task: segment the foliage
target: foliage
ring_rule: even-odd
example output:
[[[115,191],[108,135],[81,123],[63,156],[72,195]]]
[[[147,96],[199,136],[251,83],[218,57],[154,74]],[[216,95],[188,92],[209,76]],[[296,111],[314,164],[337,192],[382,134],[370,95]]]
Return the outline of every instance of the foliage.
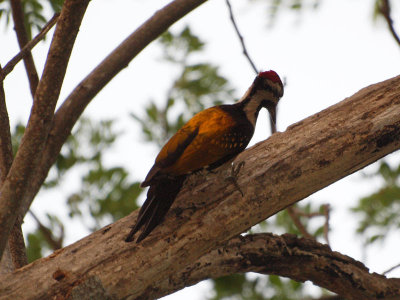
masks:
[[[66,166],[71,167],[69,163],[65,164],[64,162],[75,161],[85,168],[86,172],[82,177],[80,189],[69,196],[67,201],[70,211],[69,213],[70,217],[79,217],[83,223],[88,217],[81,212],[88,211],[93,218],[94,225],[89,225],[89,229],[93,231],[98,229],[107,223],[112,222],[126,215],[137,208],[135,201],[140,194],[139,182],[130,182],[127,170],[120,166],[107,167],[104,163],[104,154],[110,149],[119,133],[115,133],[112,127],[114,122],[110,120],[94,123],[84,118],[80,123],[74,136],[71,137],[72,141],[66,145],[74,145],[68,147],[56,164],[57,170],[63,169]]]
[[[400,226],[399,213],[400,215],[400,165],[391,167],[387,162],[382,161],[378,170],[370,177],[378,177],[383,179],[383,186],[377,191],[359,200],[358,205],[351,210],[361,217],[358,226],[357,233],[362,236],[366,245],[373,243],[379,240],[383,241],[390,231],[399,230]]]
[[[42,257],[46,253],[48,253],[60,248],[61,248],[64,237],[64,227],[62,223],[57,216],[52,215],[48,213],[46,215],[46,226],[31,212],[30,212],[37,222],[38,226],[35,231],[27,235],[27,241],[29,246],[27,248],[27,257],[30,262]]]
[[[224,300],[228,299],[233,300],[238,300],[242,299],[251,300],[258,300],[271,299],[275,300],[282,299],[287,299],[300,298],[304,297],[303,286],[301,283],[279,277],[275,275],[265,276],[261,276],[253,274],[255,276],[249,276],[249,274],[236,274],[219,278],[213,280],[214,296],[208,299],[213,300]]]
[[[179,69],[179,74],[168,91],[165,101],[150,101],[145,110],[145,115],[142,117],[132,113],[132,117],[140,124],[146,140],[150,142],[154,142],[160,147],[190,118],[196,113],[208,107],[230,101],[232,101],[232,94],[233,90],[229,87],[227,80],[219,74],[217,67],[208,63],[198,62],[192,62],[192,57],[204,48],[204,44],[199,38],[194,35],[187,26],[181,32],[175,33],[167,32],[160,37],[159,42],[163,50],[163,57],[165,62]]]
[[[63,4],[64,0],[49,0],[45,1],[37,0],[22,0],[21,2],[24,13],[24,20],[27,33],[30,40],[32,37],[33,33],[40,31],[43,26],[47,23],[47,21],[51,15],[49,13],[53,14],[60,11]],[[0,19],[4,17],[6,26],[10,25],[10,22],[12,18],[12,12],[11,7],[10,0],[2,0],[0,3]]]
[[[116,138],[122,133],[116,133],[113,127],[114,122],[110,120],[96,122],[83,118],[79,122],[64,146],[44,185],[45,190],[59,189],[69,174],[82,174],[80,185],[77,190],[67,197],[67,206],[70,218],[80,220],[88,230],[93,231],[128,214],[137,208],[136,201],[142,191],[139,187],[139,182],[131,181],[125,168],[118,166],[107,167],[104,163],[104,156],[111,150]],[[38,227],[35,232],[28,234],[27,252],[30,260],[37,259],[50,250],[54,250],[54,241],[58,241],[61,245],[64,237],[63,226],[58,216],[46,213],[46,221],[36,220]],[[18,124],[13,133],[13,145],[17,148],[24,131],[24,125]],[[51,234],[46,232],[46,228]]]
[[[280,13],[285,10],[292,10],[298,14],[306,9],[317,9],[320,4],[323,0],[271,0],[267,2],[268,8],[268,17],[269,25],[274,25],[277,18]]]

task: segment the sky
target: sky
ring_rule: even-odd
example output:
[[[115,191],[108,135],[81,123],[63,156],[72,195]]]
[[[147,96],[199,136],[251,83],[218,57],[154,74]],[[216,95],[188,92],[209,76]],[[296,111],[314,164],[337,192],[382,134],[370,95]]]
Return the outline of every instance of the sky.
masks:
[[[400,68],[400,48],[394,41],[383,22],[372,23],[373,0],[324,0],[317,10],[305,10],[298,14],[287,10],[279,14],[273,27],[268,27],[268,15],[264,1],[248,1],[231,1],[237,21],[249,52],[257,67],[263,70],[273,69],[286,80],[285,94],[280,103],[278,119],[278,131],[283,131],[290,125],[324,109],[350,96],[366,86],[398,75]],[[175,74],[173,69],[161,62],[161,50],[154,42],[141,53],[99,93],[86,110],[85,115],[98,120],[111,119],[117,120],[116,128],[123,131],[123,136],[105,160],[109,165],[124,165],[130,170],[132,178],[142,180],[151,166],[157,153],[156,147],[143,142],[139,127],[129,118],[129,112],[141,113],[144,106],[150,99],[161,101]],[[60,97],[60,103],[91,70],[123,40],[158,9],[170,1],[134,1],[114,0],[112,5],[106,0],[91,1],[80,30],[71,58]],[[363,261],[372,271],[381,272],[400,262],[398,254],[399,244],[394,240],[366,251],[360,247],[361,241],[352,235],[357,222],[348,213],[349,208],[355,204],[357,199],[374,191],[382,184],[379,180],[364,180],[361,172],[370,173],[377,168],[373,165],[314,194],[306,200],[316,204],[329,203],[332,208],[330,220],[331,232],[330,237],[332,249]],[[254,73],[244,56],[230,21],[225,1],[210,0],[173,26],[171,30],[178,30],[187,24],[206,44],[205,52],[197,59],[211,62],[219,66],[222,75],[229,79],[235,91],[236,98],[240,98],[254,78]],[[8,109],[12,125],[21,120],[27,120],[32,102],[23,66],[19,64],[5,82]],[[41,193],[32,208],[41,217],[49,210],[65,216],[65,210],[61,202],[68,193],[78,186],[79,180],[72,177],[55,193]],[[0,47],[0,61],[2,66],[19,51],[14,32],[10,30],[0,30],[1,44],[8,47]],[[208,282],[164,298],[172,299],[202,299],[208,290]],[[266,112],[261,112],[251,145],[268,137],[270,132]],[[71,243],[87,235],[80,222],[68,224],[67,233],[67,243]],[[39,73],[43,68],[50,39],[36,46],[33,52]],[[27,232],[34,227],[34,221],[27,216],[24,228]],[[393,16],[400,15],[400,4],[393,1]],[[399,164],[400,155],[395,153],[389,156],[389,161]],[[400,18],[393,18],[400,33]],[[400,269],[389,274],[400,278]]]

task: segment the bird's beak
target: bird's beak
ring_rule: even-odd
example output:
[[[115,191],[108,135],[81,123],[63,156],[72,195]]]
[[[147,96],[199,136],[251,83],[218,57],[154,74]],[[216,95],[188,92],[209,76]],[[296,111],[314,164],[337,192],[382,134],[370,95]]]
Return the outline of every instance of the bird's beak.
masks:
[[[268,108],[268,109],[270,116],[270,122],[272,134],[276,132],[276,107],[275,105]]]

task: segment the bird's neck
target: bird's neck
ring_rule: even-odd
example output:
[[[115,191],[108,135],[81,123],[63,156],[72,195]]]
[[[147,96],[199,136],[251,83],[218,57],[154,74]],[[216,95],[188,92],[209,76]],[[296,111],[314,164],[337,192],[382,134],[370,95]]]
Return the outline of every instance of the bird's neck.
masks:
[[[265,106],[265,102],[272,101],[273,94],[270,91],[253,89],[255,87],[250,87],[239,101],[234,105],[238,105],[244,112],[247,118],[252,125],[255,126],[260,109]]]

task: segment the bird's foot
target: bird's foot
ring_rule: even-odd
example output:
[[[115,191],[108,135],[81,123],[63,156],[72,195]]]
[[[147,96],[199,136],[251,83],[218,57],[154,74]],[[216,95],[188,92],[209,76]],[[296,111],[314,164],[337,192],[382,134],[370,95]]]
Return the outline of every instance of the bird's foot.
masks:
[[[240,193],[242,193],[241,194],[243,198],[244,194],[241,189],[237,181],[237,178],[240,171],[243,166],[244,166],[245,162],[243,161],[240,162],[240,163],[236,165],[233,163],[232,162],[231,169],[231,174],[225,179],[228,181],[232,183]]]

